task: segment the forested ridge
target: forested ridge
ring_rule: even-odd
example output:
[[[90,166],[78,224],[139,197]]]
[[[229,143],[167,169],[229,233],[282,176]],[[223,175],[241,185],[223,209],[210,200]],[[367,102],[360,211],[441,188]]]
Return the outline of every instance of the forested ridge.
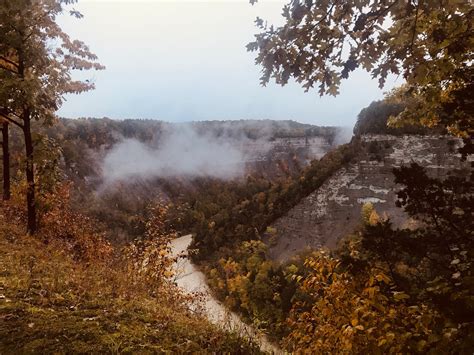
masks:
[[[290,121],[273,121],[269,120],[249,121],[210,121],[176,124],[154,120],[114,120],[106,118],[84,118],[80,119],[60,119],[52,128],[35,125],[37,132],[34,141],[37,151],[35,162],[45,186],[47,181],[64,180],[72,182],[71,198],[73,205],[84,213],[99,220],[106,225],[117,242],[143,234],[147,207],[157,199],[163,198],[169,202],[177,202],[181,211],[181,205],[189,205],[194,200],[204,198],[208,191],[222,187],[243,189],[240,177],[229,181],[221,179],[177,176],[172,179],[166,179],[158,177],[129,179],[115,184],[103,192],[97,193],[103,182],[103,160],[107,153],[123,140],[132,139],[152,147],[159,146],[170,130],[178,130],[182,127],[191,127],[199,134],[214,140],[222,137],[238,145],[252,143],[264,145],[277,139],[305,139],[316,137],[333,144],[337,137],[339,128],[333,127],[321,127]],[[245,170],[245,174],[265,185],[270,180],[275,181],[285,179],[299,173],[305,163],[293,148],[283,146],[285,153],[284,158],[265,157],[261,162],[249,163]],[[21,171],[22,159],[22,140],[17,131],[11,131],[10,152],[11,178],[13,183],[22,179]],[[185,217],[174,223],[184,231],[189,230],[190,226]],[[46,164],[44,157],[49,158]],[[193,195],[200,194],[199,198]]]
[[[340,144],[340,129],[299,123],[295,121],[249,120],[172,123],[154,120],[62,119],[56,115],[67,94],[79,94],[95,89],[92,81],[74,79],[73,72],[106,69],[85,43],[70,38],[57,23],[59,15],[83,16],[72,7],[76,0],[7,0],[0,4],[0,120],[2,131],[2,199],[0,210],[0,353],[122,353],[147,352],[260,353],[256,340],[211,324],[202,311],[199,295],[186,294],[176,286],[174,267],[179,258],[171,253],[170,242],[181,234],[193,233],[189,256],[205,274],[213,295],[252,326],[268,334],[282,350],[292,353],[336,354],[429,353],[472,354],[474,347],[474,276],[471,269],[474,254],[473,87],[474,9],[470,1],[292,1],[282,9],[284,23],[275,27],[259,18],[255,22],[259,32],[248,45],[262,71],[261,83],[286,84],[293,80],[307,91],[317,90],[320,95],[338,95],[342,81],[350,78],[356,69],[366,70],[383,87],[389,75],[399,75],[405,82],[359,112],[351,141]],[[446,174],[434,175],[417,163],[392,167],[399,208],[403,209],[412,224],[395,227],[388,216],[369,202],[361,205],[359,225],[332,249],[309,249],[281,262],[271,259],[268,252],[276,233],[272,224],[350,164],[355,164],[368,152],[376,161],[384,159],[384,148],[360,138],[371,134],[445,137],[464,168],[449,164]],[[245,149],[257,148],[260,143],[267,147],[251,163],[245,163]],[[220,159],[226,167],[209,164]],[[191,140],[197,144],[177,149]]]

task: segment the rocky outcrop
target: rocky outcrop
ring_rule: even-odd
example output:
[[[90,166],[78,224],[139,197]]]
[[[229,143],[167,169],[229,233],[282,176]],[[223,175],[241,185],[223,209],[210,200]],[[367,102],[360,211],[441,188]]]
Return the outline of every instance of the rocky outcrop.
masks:
[[[280,138],[280,137],[265,141],[260,140],[254,141],[246,141],[241,147],[241,151],[243,151],[246,158],[247,162],[255,162],[269,160],[269,159],[274,160],[284,159],[289,152],[299,152],[302,157],[305,157],[310,160],[322,157],[322,156],[333,147],[329,144],[327,137],[317,136],[310,137],[296,137]]]
[[[325,247],[333,248],[341,238],[353,231],[360,222],[361,208],[364,203],[371,202],[380,214],[386,213],[397,227],[401,227],[411,223],[403,211],[395,206],[397,187],[394,181],[393,168],[415,162],[425,167],[431,176],[444,177],[449,170],[466,168],[467,164],[461,162],[460,157],[456,152],[457,146],[461,144],[461,140],[440,136],[408,136],[369,135],[361,137],[360,149],[354,162],[341,169],[318,189],[305,198],[301,202],[273,224],[274,235],[268,238],[270,257],[281,261],[307,248]]]
[[[239,145],[239,150],[243,152],[246,167],[249,172],[260,174],[269,179],[283,177],[289,174],[297,174],[301,168],[307,166],[312,160],[321,158],[325,154],[334,147],[329,142],[328,138],[323,136],[311,136],[309,137],[279,137],[266,140],[247,140]]]

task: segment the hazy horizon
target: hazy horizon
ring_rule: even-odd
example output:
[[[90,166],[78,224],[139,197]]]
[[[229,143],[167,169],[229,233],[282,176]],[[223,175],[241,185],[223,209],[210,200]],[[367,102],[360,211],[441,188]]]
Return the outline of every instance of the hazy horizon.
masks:
[[[290,120],[319,125],[352,126],[359,111],[373,100],[381,99],[385,91],[395,84],[393,79],[389,80],[389,86],[380,91],[376,80],[371,80],[370,75],[359,70],[347,81],[342,84],[340,96],[320,98],[316,89],[307,93],[297,84],[291,83],[282,88],[272,83],[262,88],[259,81],[261,68],[254,64],[255,53],[246,52],[245,46],[258,31],[253,22],[257,16],[276,24],[281,23],[281,9],[287,1],[275,0],[262,0],[253,7],[246,0],[224,1],[215,0],[201,1],[192,0],[182,1],[151,0],[143,1],[83,0],[74,6],[86,16],[81,21],[68,16],[61,17],[60,23],[71,38],[83,40],[99,57],[100,62],[107,67],[105,71],[81,74],[95,82],[96,90],[80,95],[69,95],[58,115],[69,118],[86,117],[109,117],[114,119],[139,118],[177,122],[211,120],[265,119]]]

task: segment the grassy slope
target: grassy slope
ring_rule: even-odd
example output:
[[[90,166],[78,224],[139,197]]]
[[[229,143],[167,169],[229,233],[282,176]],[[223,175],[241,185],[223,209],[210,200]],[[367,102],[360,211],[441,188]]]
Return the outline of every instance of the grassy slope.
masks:
[[[46,245],[30,237],[24,237],[17,227],[6,222],[0,211],[0,354],[25,352],[46,353],[109,353],[124,352],[128,353],[173,352],[213,352],[252,353],[258,351],[236,335],[223,332],[190,311],[176,300],[172,293],[162,292],[153,296],[132,292],[128,297],[116,291],[125,285],[117,284],[117,275],[110,277],[114,272],[105,265],[77,262],[56,246]]]

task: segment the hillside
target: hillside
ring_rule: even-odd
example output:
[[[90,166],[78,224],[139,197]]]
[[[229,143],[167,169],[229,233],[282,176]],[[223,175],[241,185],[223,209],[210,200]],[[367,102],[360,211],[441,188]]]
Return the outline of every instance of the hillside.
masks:
[[[215,294],[229,307],[268,331],[286,349],[312,348],[313,344],[305,335],[309,327],[316,335],[325,337],[327,347],[341,336],[340,327],[362,330],[349,339],[360,341],[359,345],[365,349],[367,338],[374,336],[373,350],[384,346],[390,352],[396,338],[391,334],[407,332],[401,346],[408,351],[421,352],[425,347],[438,350],[446,346],[445,340],[452,336],[457,348],[468,349],[472,346],[467,337],[473,330],[470,320],[473,310],[470,294],[473,282],[468,261],[472,252],[472,179],[470,161],[462,162],[458,150],[463,146],[461,140],[448,136],[386,135],[366,135],[338,147],[304,169],[300,176],[274,184],[248,179],[245,186],[225,186],[208,190],[211,194],[201,195],[192,206],[195,259],[202,267]],[[420,325],[403,323],[397,331],[386,333],[380,327],[388,313],[385,307],[394,307],[393,312],[402,312],[393,319],[427,319],[426,334],[412,333]],[[363,326],[359,326],[360,308],[356,306],[359,302],[366,305],[368,314]],[[451,324],[458,324],[457,332],[442,338],[428,334],[448,334]],[[414,318],[402,314],[410,310],[421,313]],[[377,337],[365,329],[382,331]],[[341,297],[345,298],[346,306],[340,307]],[[384,306],[372,306],[374,302],[381,302]],[[314,321],[318,328],[311,328]]]
[[[185,296],[172,282],[167,281],[164,273],[171,260],[167,262],[166,249],[160,249],[159,259],[149,243],[142,251],[134,249],[115,250],[91,230],[91,221],[72,212],[55,212],[47,217],[44,228],[48,230],[34,237],[24,235],[23,230],[14,221],[12,206],[0,206],[0,340],[0,354],[34,353],[149,353],[190,352],[209,353],[259,353],[258,348],[236,333],[226,332],[211,324],[195,310],[200,301],[195,296]],[[65,225],[54,218],[69,221]],[[143,267],[137,268],[135,262]]]
[[[410,220],[403,210],[395,205],[399,188],[394,182],[393,168],[412,163],[417,163],[426,168],[430,176],[440,178],[446,177],[449,172],[455,169],[469,169],[469,163],[462,163],[457,150],[462,142],[451,137],[406,135],[402,136],[378,135],[365,135],[360,138],[361,143],[355,158],[347,165],[340,169],[320,187],[301,200],[298,204],[271,225],[273,235],[266,237],[270,244],[269,254],[273,259],[284,260],[307,248],[318,248],[323,247],[334,248],[341,239],[352,232],[360,222],[361,210],[364,203],[371,202],[379,214],[386,214],[395,226],[401,228],[410,226]]]

